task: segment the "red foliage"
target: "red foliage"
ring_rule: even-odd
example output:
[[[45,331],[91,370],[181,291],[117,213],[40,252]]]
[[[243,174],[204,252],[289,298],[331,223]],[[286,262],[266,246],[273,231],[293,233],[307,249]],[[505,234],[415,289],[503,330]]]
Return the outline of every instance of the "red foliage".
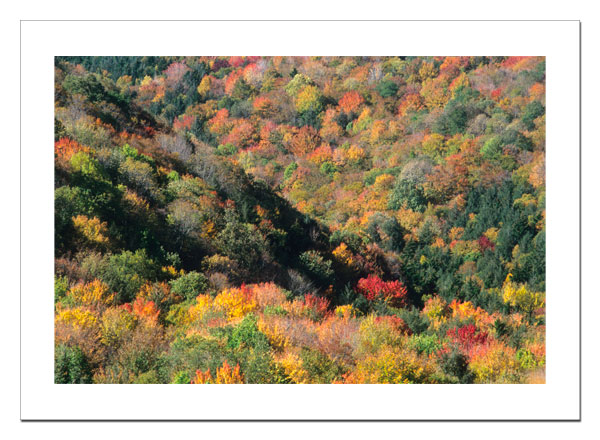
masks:
[[[378,299],[382,299],[389,302],[395,306],[402,306],[406,304],[407,289],[399,280],[389,281],[383,281],[378,276],[370,274],[367,278],[362,278],[358,281],[357,288],[358,292],[364,296],[367,300],[372,301]]]
[[[153,127],[145,126],[143,129],[145,134],[149,137],[153,137],[154,136],[156,132]]]
[[[132,310],[134,314],[140,318],[145,319],[152,323],[156,323],[160,312],[153,301],[145,301],[143,298],[139,297],[133,302]]]
[[[241,56],[231,56],[229,59],[229,65],[230,65],[234,67],[239,67],[243,65],[246,61],[245,57]]]
[[[501,95],[503,91],[503,89],[502,88],[498,88],[494,90],[493,90],[491,94],[492,99],[497,100],[498,100]]]
[[[521,61],[527,58],[529,58],[525,56],[509,56],[511,57],[507,57],[507,59],[502,62],[501,65],[503,67],[512,67]]]
[[[229,95],[231,95],[233,91],[238,80],[242,77],[243,71],[241,70],[237,70],[232,72],[227,76],[225,83],[225,93]]]
[[[271,99],[263,96],[260,96],[255,99],[253,103],[253,107],[256,112],[259,116],[269,118],[267,117],[273,116],[275,111],[275,107]]]
[[[178,131],[184,129],[191,129],[193,123],[195,119],[195,117],[191,115],[184,115],[174,119],[173,126],[173,130]]]
[[[478,242],[481,252],[483,252],[487,249],[489,249],[494,250],[495,246],[493,242],[492,242],[484,235],[482,235],[478,240]]]
[[[219,58],[214,60],[212,67],[213,72],[218,72],[220,69],[229,67],[230,66],[228,61],[227,60],[222,58]]]
[[[482,345],[487,343],[489,338],[487,332],[478,332],[474,324],[470,324],[459,328],[453,328],[447,331],[447,335],[453,343],[457,344],[462,351],[468,354],[476,346]]]
[[[210,129],[213,133],[222,134],[226,133],[230,129],[231,125],[229,118],[229,111],[225,108],[218,110],[213,118],[211,118],[208,122]]]
[[[319,316],[324,316],[328,314],[329,308],[329,301],[325,298],[321,297],[311,294],[307,294],[304,298],[304,306],[311,309]]]
[[[258,142],[259,138],[252,123],[244,119],[240,119],[235,121],[232,129],[228,136],[223,141],[224,144],[230,143],[241,148],[246,148]]]

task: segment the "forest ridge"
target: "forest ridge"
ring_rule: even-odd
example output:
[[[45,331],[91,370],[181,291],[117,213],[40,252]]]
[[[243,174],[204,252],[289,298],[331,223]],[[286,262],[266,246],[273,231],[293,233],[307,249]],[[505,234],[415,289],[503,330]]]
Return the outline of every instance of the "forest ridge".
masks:
[[[545,59],[541,57],[55,57],[55,383],[543,383],[545,379]]]

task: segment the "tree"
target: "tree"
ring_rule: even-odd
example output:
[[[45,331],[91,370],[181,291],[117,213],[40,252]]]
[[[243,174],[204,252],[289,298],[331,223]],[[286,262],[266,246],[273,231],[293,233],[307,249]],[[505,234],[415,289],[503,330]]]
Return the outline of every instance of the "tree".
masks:
[[[192,271],[170,282],[172,292],[180,296],[186,300],[191,300],[200,294],[205,292],[208,287],[208,279],[201,273]]]
[[[390,80],[383,80],[377,85],[376,89],[379,94],[384,98],[392,97],[396,95],[399,89],[398,85],[394,81]]]
[[[120,304],[131,302],[144,283],[154,277],[156,272],[155,263],[147,256],[146,251],[143,249],[134,252],[128,251],[106,257],[102,262],[100,267],[97,269],[99,278],[107,284],[110,290],[116,292],[116,301]]]
[[[370,274],[368,277],[360,279],[357,284],[357,291],[369,301],[381,300],[388,302],[392,305],[397,306],[402,306],[406,304],[407,290],[405,286],[399,280],[389,281],[383,281],[378,276]]]

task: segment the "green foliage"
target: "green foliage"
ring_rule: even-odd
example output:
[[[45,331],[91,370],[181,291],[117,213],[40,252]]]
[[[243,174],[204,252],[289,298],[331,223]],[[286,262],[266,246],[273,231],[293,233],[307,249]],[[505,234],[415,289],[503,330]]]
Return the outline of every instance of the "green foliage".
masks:
[[[190,374],[189,373],[185,371],[181,371],[176,374],[173,379],[172,383],[175,384],[190,384],[191,380]]]
[[[534,120],[545,113],[545,109],[543,105],[538,101],[533,101],[525,107],[524,113],[522,117],[522,120],[528,130],[533,130],[535,127]]]
[[[499,157],[502,151],[502,140],[498,137],[494,137],[487,140],[482,147],[480,151],[485,158],[489,160],[495,160],[499,159]]]
[[[332,283],[334,279],[334,271],[332,267],[332,261],[326,259],[316,251],[308,251],[301,254],[299,259],[300,263],[306,272],[321,285],[326,285]]]
[[[110,290],[116,292],[116,299],[119,304],[130,302],[134,299],[137,293],[143,285],[149,280],[155,277],[156,271],[155,262],[148,258],[146,251],[143,249],[134,252],[128,251],[106,257],[97,269],[99,278],[109,286]]]
[[[427,201],[422,186],[414,181],[405,179],[398,178],[394,187],[390,194],[388,202],[388,208],[396,210],[405,207],[417,212],[422,212],[426,209]]]
[[[341,379],[344,372],[343,368],[332,360],[326,355],[318,351],[305,348],[301,352],[300,356],[302,360],[303,367],[315,383],[320,383],[327,384]]]
[[[239,369],[245,383],[369,382],[382,367],[402,371],[393,380],[469,383],[474,381],[523,380],[545,365],[538,343],[543,343],[545,272],[544,96],[545,64],[542,57],[303,57],[174,57],[57,57],[55,61],[55,246],[56,382],[149,383],[189,383],[198,370],[214,375],[226,364]],[[384,301],[370,301],[356,292],[358,281],[371,275],[406,286],[409,308],[394,308]],[[68,293],[69,288],[97,278],[117,297],[114,305],[79,305]],[[491,336],[493,344],[474,354],[446,333],[471,323]],[[92,247],[81,239],[83,224],[90,237],[101,233],[110,239],[110,246]],[[131,321],[117,344],[105,344],[105,332]],[[227,304],[214,301],[225,290],[234,293]],[[253,311],[232,318],[226,308]],[[514,288],[503,285],[510,271]],[[521,325],[513,315],[526,314]],[[371,334],[377,343],[364,342]]]
[[[397,84],[391,80],[383,80],[377,85],[376,89],[379,94],[384,98],[395,96],[398,92],[399,88]]]
[[[283,177],[284,177],[284,180],[289,180],[293,174],[296,169],[298,168],[298,164],[295,162],[293,162],[289,164],[285,169]]]
[[[82,351],[79,347],[71,347],[64,345],[58,345],[55,349],[54,372],[54,382],[58,384],[79,384],[92,383],[92,369],[87,359]]]
[[[170,282],[172,292],[180,296],[186,300],[192,300],[200,294],[205,292],[208,287],[208,280],[202,273],[191,271]]]
[[[338,171],[337,167],[332,162],[328,161],[324,162],[323,162],[320,168],[321,173],[325,174],[331,177]]]
[[[234,329],[228,341],[227,347],[234,349],[242,347],[247,347],[255,349],[265,349],[268,345],[268,341],[265,335],[258,330],[256,315],[250,314],[245,316],[241,323],[236,327]]]
[[[237,147],[230,143],[224,145],[220,145],[217,147],[216,154],[219,156],[231,156],[237,153],[238,150]]]
[[[412,348],[416,350],[419,354],[424,353],[427,355],[434,354],[443,347],[438,338],[436,334],[427,335],[423,334],[419,334],[413,337],[410,344]]]
[[[473,373],[468,369],[468,361],[465,355],[456,349],[452,349],[449,353],[443,353],[441,359],[442,370],[447,374],[456,378],[460,384],[465,384],[473,383],[474,377]]]
[[[218,236],[219,246],[222,254],[238,262],[242,268],[249,270],[255,270],[261,267],[265,261],[263,255],[268,254],[268,245],[264,238],[253,224],[243,223],[236,218],[230,215],[225,226]]]
[[[68,278],[64,276],[60,277],[54,276],[54,302],[56,303],[62,299],[66,294],[69,288]]]

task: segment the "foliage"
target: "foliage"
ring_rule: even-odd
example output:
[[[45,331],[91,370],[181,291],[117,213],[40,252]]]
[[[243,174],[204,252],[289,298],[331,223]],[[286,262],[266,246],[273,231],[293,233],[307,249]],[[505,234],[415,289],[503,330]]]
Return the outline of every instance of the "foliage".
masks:
[[[541,57],[267,57],[213,56],[99,57],[63,56],[55,58],[54,170],[55,246],[55,382],[76,383],[529,383],[545,381],[545,58]]]

